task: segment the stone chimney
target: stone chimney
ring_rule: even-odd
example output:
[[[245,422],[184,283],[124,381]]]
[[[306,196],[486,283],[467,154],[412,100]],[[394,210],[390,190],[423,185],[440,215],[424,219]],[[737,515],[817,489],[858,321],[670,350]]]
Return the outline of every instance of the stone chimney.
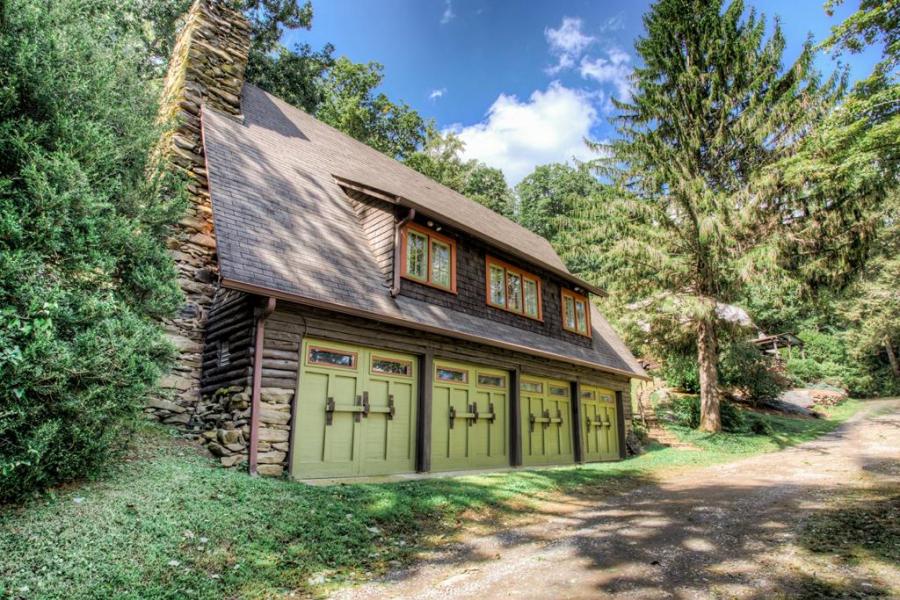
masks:
[[[162,381],[162,386],[174,392],[172,400],[155,400],[150,405],[158,417],[168,423],[188,425],[200,398],[200,381],[205,319],[218,286],[218,269],[215,235],[201,132],[201,107],[211,108],[241,120],[241,93],[250,44],[250,25],[245,17],[220,0],[196,0],[188,12],[171,57],[161,102],[159,120],[173,126],[160,141],[156,157],[188,178],[189,207],[167,243],[177,266],[179,284],[185,295],[185,302],[177,316],[164,324],[170,338],[178,349],[178,358],[173,372]]]

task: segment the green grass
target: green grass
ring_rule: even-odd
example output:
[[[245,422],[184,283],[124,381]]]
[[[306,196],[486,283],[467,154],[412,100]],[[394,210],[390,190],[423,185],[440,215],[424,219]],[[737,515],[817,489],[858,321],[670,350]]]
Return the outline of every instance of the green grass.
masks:
[[[759,435],[748,433],[725,433],[711,434],[675,425],[667,425],[682,441],[689,442],[709,453],[730,455],[753,454],[774,451],[814,439],[835,429],[859,410],[862,406],[859,400],[850,399],[837,406],[816,409],[826,415],[826,418],[816,419],[757,413],[755,417],[769,424],[772,433],[768,435]]]
[[[168,432],[152,426],[141,434],[142,448],[153,448],[113,469],[97,481],[84,483],[0,512],[0,598],[268,598],[311,593],[349,581],[363,579],[410,559],[431,534],[451,534],[467,517],[525,510],[533,497],[560,492],[603,493],[639,484],[666,470],[717,463],[807,439],[832,428],[860,407],[855,403],[836,411],[830,420],[796,423],[794,419],[776,419],[782,441],[772,442],[745,435],[739,442],[726,441],[730,436],[695,437],[703,452],[654,447],[642,456],[622,462],[397,483],[314,487],[282,480],[251,478],[242,473],[224,470],[173,439]]]

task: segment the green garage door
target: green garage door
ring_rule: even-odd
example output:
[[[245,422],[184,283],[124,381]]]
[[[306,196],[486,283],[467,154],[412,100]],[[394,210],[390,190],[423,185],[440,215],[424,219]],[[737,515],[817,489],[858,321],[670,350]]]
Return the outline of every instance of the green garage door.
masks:
[[[431,471],[439,471],[486,468],[509,465],[508,453],[507,416],[509,376],[507,372],[478,366],[435,360],[432,400],[431,461]]]
[[[522,441],[523,447],[523,464],[527,466],[572,463],[574,459],[572,443],[570,389],[569,382],[523,375],[520,387]]]
[[[417,357],[327,341],[305,340],[303,346],[291,469],[291,475],[296,478],[312,478],[381,475],[414,471],[417,374]]]
[[[617,416],[616,412],[615,395],[612,390],[591,386],[581,385],[581,410],[582,426],[584,433],[584,459],[589,462],[594,461],[615,460],[619,459]]]

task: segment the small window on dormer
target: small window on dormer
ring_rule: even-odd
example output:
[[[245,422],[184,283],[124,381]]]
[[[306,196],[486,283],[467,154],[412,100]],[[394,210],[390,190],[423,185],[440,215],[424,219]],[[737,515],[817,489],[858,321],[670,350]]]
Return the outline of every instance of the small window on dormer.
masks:
[[[486,259],[486,296],[488,305],[538,320],[542,320],[541,297],[541,288],[540,279],[536,276],[489,256]]]
[[[589,306],[589,301],[586,296],[577,293],[567,289],[562,289],[561,294],[562,310],[563,328],[568,331],[589,337],[591,337],[591,330]]]
[[[424,284],[451,292],[456,294],[456,246],[454,241],[427,228],[411,223],[406,226],[402,240],[402,276]]]

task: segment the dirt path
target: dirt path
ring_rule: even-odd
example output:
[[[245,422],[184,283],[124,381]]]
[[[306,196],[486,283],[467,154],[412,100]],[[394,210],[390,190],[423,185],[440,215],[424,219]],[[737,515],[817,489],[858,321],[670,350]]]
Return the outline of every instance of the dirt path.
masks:
[[[900,595],[900,567],[876,562],[876,566],[822,560],[800,546],[798,532],[805,517],[833,507],[837,501],[856,490],[874,485],[900,491],[900,400],[871,401],[857,416],[831,434],[792,449],[662,478],[631,491],[598,501],[570,496],[543,508],[535,523],[482,536],[472,535],[427,556],[414,567],[393,573],[383,580],[336,593],[337,599],[411,598],[420,599],[493,598],[729,598],[828,597],[827,590],[853,590],[855,598]]]

